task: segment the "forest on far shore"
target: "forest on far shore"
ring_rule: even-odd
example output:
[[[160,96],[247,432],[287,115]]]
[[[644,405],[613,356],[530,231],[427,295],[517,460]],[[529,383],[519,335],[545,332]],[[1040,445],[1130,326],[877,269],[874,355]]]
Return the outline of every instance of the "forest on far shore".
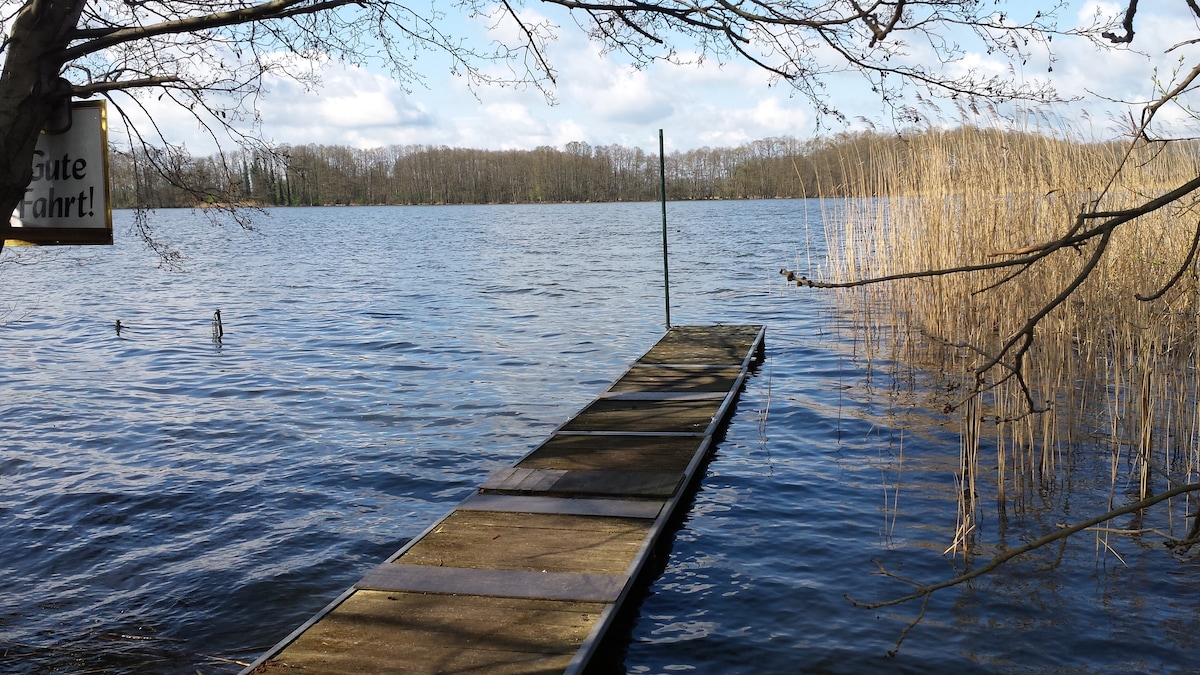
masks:
[[[189,207],[212,203],[236,203],[266,206],[464,204],[648,201],[660,198],[659,155],[639,148],[571,142],[561,149],[545,146],[530,150],[484,150],[422,145],[393,146],[369,149],[321,145],[285,145],[273,149],[194,158],[180,150],[146,149],[111,153],[111,199],[114,207]],[[966,129],[905,133],[851,132],[807,140],[788,137],[762,139],[734,147],[704,148],[667,153],[665,164],[667,197],[674,200],[848,197],[879,178],[874,158],[890,154],[919,135],[976,132]],[[1001,142],[1030,137],[1029,133],[987,130]]]

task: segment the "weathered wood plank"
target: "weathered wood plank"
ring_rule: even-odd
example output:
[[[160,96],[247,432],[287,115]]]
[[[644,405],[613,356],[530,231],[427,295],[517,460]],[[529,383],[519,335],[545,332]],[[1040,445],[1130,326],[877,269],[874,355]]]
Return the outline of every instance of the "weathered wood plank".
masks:
[[[713,417],[719,409],[721,401],[641,401],[597,400],[562,427],[560,431],[587,431],[704,432],[713,421]]]
[[[680,391],[726,393],[732,388],[741,372],[740,367],[679,367],[673,368],[654,365],[635,364],[626,374],[610,387],[610,392],[647,391]]]
[[[569,497],[550,497],[480,493],[472,496],[458,506],[458,510],[498,511],[520,513],[555,513],[576,515],[630,518],[655,519],[661,511],[663,503],[657,500],[610,499]]]
[[[685,477],[682,472],[645,472],[596,470],[594,471],[568,471],[553,485],[552,492],[560,494],[599,495],[638,497],[659,497],[664,499],[673,495]]]
[[[652,525],[642,519],[624,519],[554,514],[530,514],[472,511],[456,511],[398,558],[399,563],[489,569],[604,574],[624,574]]]
[[[482,484],[480,491],[510,493],[573,496],[648,497],[665,499],[673,494],[684,478],[683,472],[652,472],[589,470],[553,470],[510,468],[499,471]]]
[[[610,400],[645,401],[719,401],[724,399],[727,394],[723,392],[687,392],[655,390],[653,391],[612,391],[601,394],[600,398]]]
[[[268,663],[266,672],[301,672],[360,675],[366,673],[562,673],[604,608],[604,604],[413,593],[359,591],[350,596],[335,612],[327,615]]]
[[[396,646],[371,644],[365,647],[358,641],[345,641],[329,644],[326,650],[289,650],[288,656],[275,658],[255,669],[256,673],[308,673],[324,675],[427,675],[434,673],[441,675],[560,675],[568,669],[572,660],[572,654],[481,651],[464,646],[428,646],[429,639],[423,635],[415,635],[410,644]]]
[[[590,602],[615,602],[626,582],[625,575],[609,575],[501,570],[406,564],[397,562],[378,565],[354,586],[363,590],[398,591],[454,594]]]
[[[653,364],[690,363],[740,365],[746,357],[760,331],[760,326],[713,326],[709,327],[675,327],[665,337],[640,359],[640,363]]]
[[[657,472],[684,471],[704,440],[701,436],[663,437],[623,435],[583,436],[556,434],[519,462],[517,467],[533,469],[591,470],[635,470]]]
[[[566,474],[566,470],[544,470],[515,467],[509,467],[498,470],[494,473],[481,485],[481,489],[490,490],[536,491],[549,491],[560,478]]]

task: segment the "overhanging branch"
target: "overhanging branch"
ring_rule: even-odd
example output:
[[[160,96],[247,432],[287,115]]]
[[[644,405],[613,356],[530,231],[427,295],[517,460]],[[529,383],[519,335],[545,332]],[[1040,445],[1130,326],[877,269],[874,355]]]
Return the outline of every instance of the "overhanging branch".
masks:
[[[129,27],[112,30],[85,42],[68,48],[62,56],[66,62],[123,43],[162,35],[187,33],[258,21],[274,20],[322,12],[353,4],[362,4],[364,0],[328,0],[306,5],[307,0],[274,0],[262,4],[235,10],[173,20],[147,26]]]
[[[78,97],[87,98],[100,93],[115,91],[122,91],[132,89],[186,83],[182,78],[171,76],[157,76],[137,79],[91,83],[84,85],[73,85],[72,94]]]
[[[1020,253],[1018,257],[1003,261],[894,274],[842,282],[827,282],[811,280],[786,270],[780,270],[799,286],[818,288],[849,288],[905,279],[928,278],[1029,265],[1055,252],[1067,247],[1077,247],[1105,234],[1141,216],[1151,213],[1179,200],[1200,188],[1200,175],[1176,188],[1135,208],[1116,211],[1084,212],[1077,215],[1075,224],[1067,234],[1054,241],[1010,252],[1003,252],[995,254]],[[1086,230],[1080,231],[1085,222],[1096,219],[1106,219],[1101,223]]]
[[[1101,36],[1115,44],[1124,44],[1131,43],[1134,38],[1134,28],[1133,23],[1137,10],[1138,0],[1129,0],[1123,20],[1122,27],[1124,31],[1124,35],[1119,35],[1112,32],[1102,32]]]

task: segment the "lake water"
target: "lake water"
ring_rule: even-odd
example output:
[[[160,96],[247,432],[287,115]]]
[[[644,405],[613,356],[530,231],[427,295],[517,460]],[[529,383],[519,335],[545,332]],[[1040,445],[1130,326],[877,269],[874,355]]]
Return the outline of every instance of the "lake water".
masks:
[[[495,469],[510,465],[600,392],[663,334],[661,229],[658,204],[580,205],[288,209],[257,219],[257,232],[212,227],[192,211],[156,213],[160,234],[189,256],[182,271],[159,270],[153,255],[127,234],[131,214],[116,213],[116,247],[26,251],[0,269],[0,439],[0,673],[235,673],[467,495]],[[671,204],[672,323],[766,323],[767,361],[749,385],[700,485],[663,574],[650,588],[630,631],[624,667],[628,673],[1150,672],[1195,670],[1200,661],[1200,562],[1174,558],[1152,539],[1115,538],[1106,556],[1090,534],[1010,563],[982,580],[936,593],[894,659],[886,655],[922,608],[915,603],[872,612],[845,599],[879,600],[907,593],[904,582],[876,574],[876,562],[908,578],[933,583],[963,571],[963,559],[943,554],[955,533],[956,426],[913,423],[905,411],[924,397],[913,383],[861,358],[859,345],[845,338],[829,295],[784,285],[779,268],[810,269],[822,256],[821,212],[811,201]],[[988,484],[974,549],[977,564],[995,552],[1107,509],[1108,459],[1082,451],[1070,459],[1071,477],[1026,496],[1023,509],[1000,510]],[[220,309],[225,337],[214,342],[210,319]]]

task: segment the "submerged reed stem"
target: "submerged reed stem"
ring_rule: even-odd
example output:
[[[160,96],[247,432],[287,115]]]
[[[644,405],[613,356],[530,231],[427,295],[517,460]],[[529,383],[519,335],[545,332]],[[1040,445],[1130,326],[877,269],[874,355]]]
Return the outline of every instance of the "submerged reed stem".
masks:
[[[963,497],[953,551],[972,533],[978,467],[996,466],[999,500],[1019,500],[1021,491],[1063,478],[1073,447],[1110,444],[1112,481],[1129,480],[1144,500],[1164,478],[1170,486],[1195,482],[1200,470],[1200,396],[1200,271],[1197,264],[1199,201],[1190,197],[1162,205],[1163,196],[1179,193],[1178,176],[1197,175],[1200,147],[1194,143],[1162,145],[1083,141],[1071,137],[996,126],[924,131],[906,135],[904,142],[871,147],[850,193],[873,196],[849,199],[828,219],[829,267],[815,272],[836,284],[883,277],[896,280],[841,292],[844,305],[909,364],[937,374],[947,409],[964,414],[959,482]],[[994,462],[981,460],[981,438],[994,436]],[[996,258],[1025,256],[1018,267],[993,267]],[[924,271],[958,269],[971,273],[920,275]],[[994,425],[994,435],[984,433],[983,424]],[[1096,232],[1084,242],[1078,233]]]

